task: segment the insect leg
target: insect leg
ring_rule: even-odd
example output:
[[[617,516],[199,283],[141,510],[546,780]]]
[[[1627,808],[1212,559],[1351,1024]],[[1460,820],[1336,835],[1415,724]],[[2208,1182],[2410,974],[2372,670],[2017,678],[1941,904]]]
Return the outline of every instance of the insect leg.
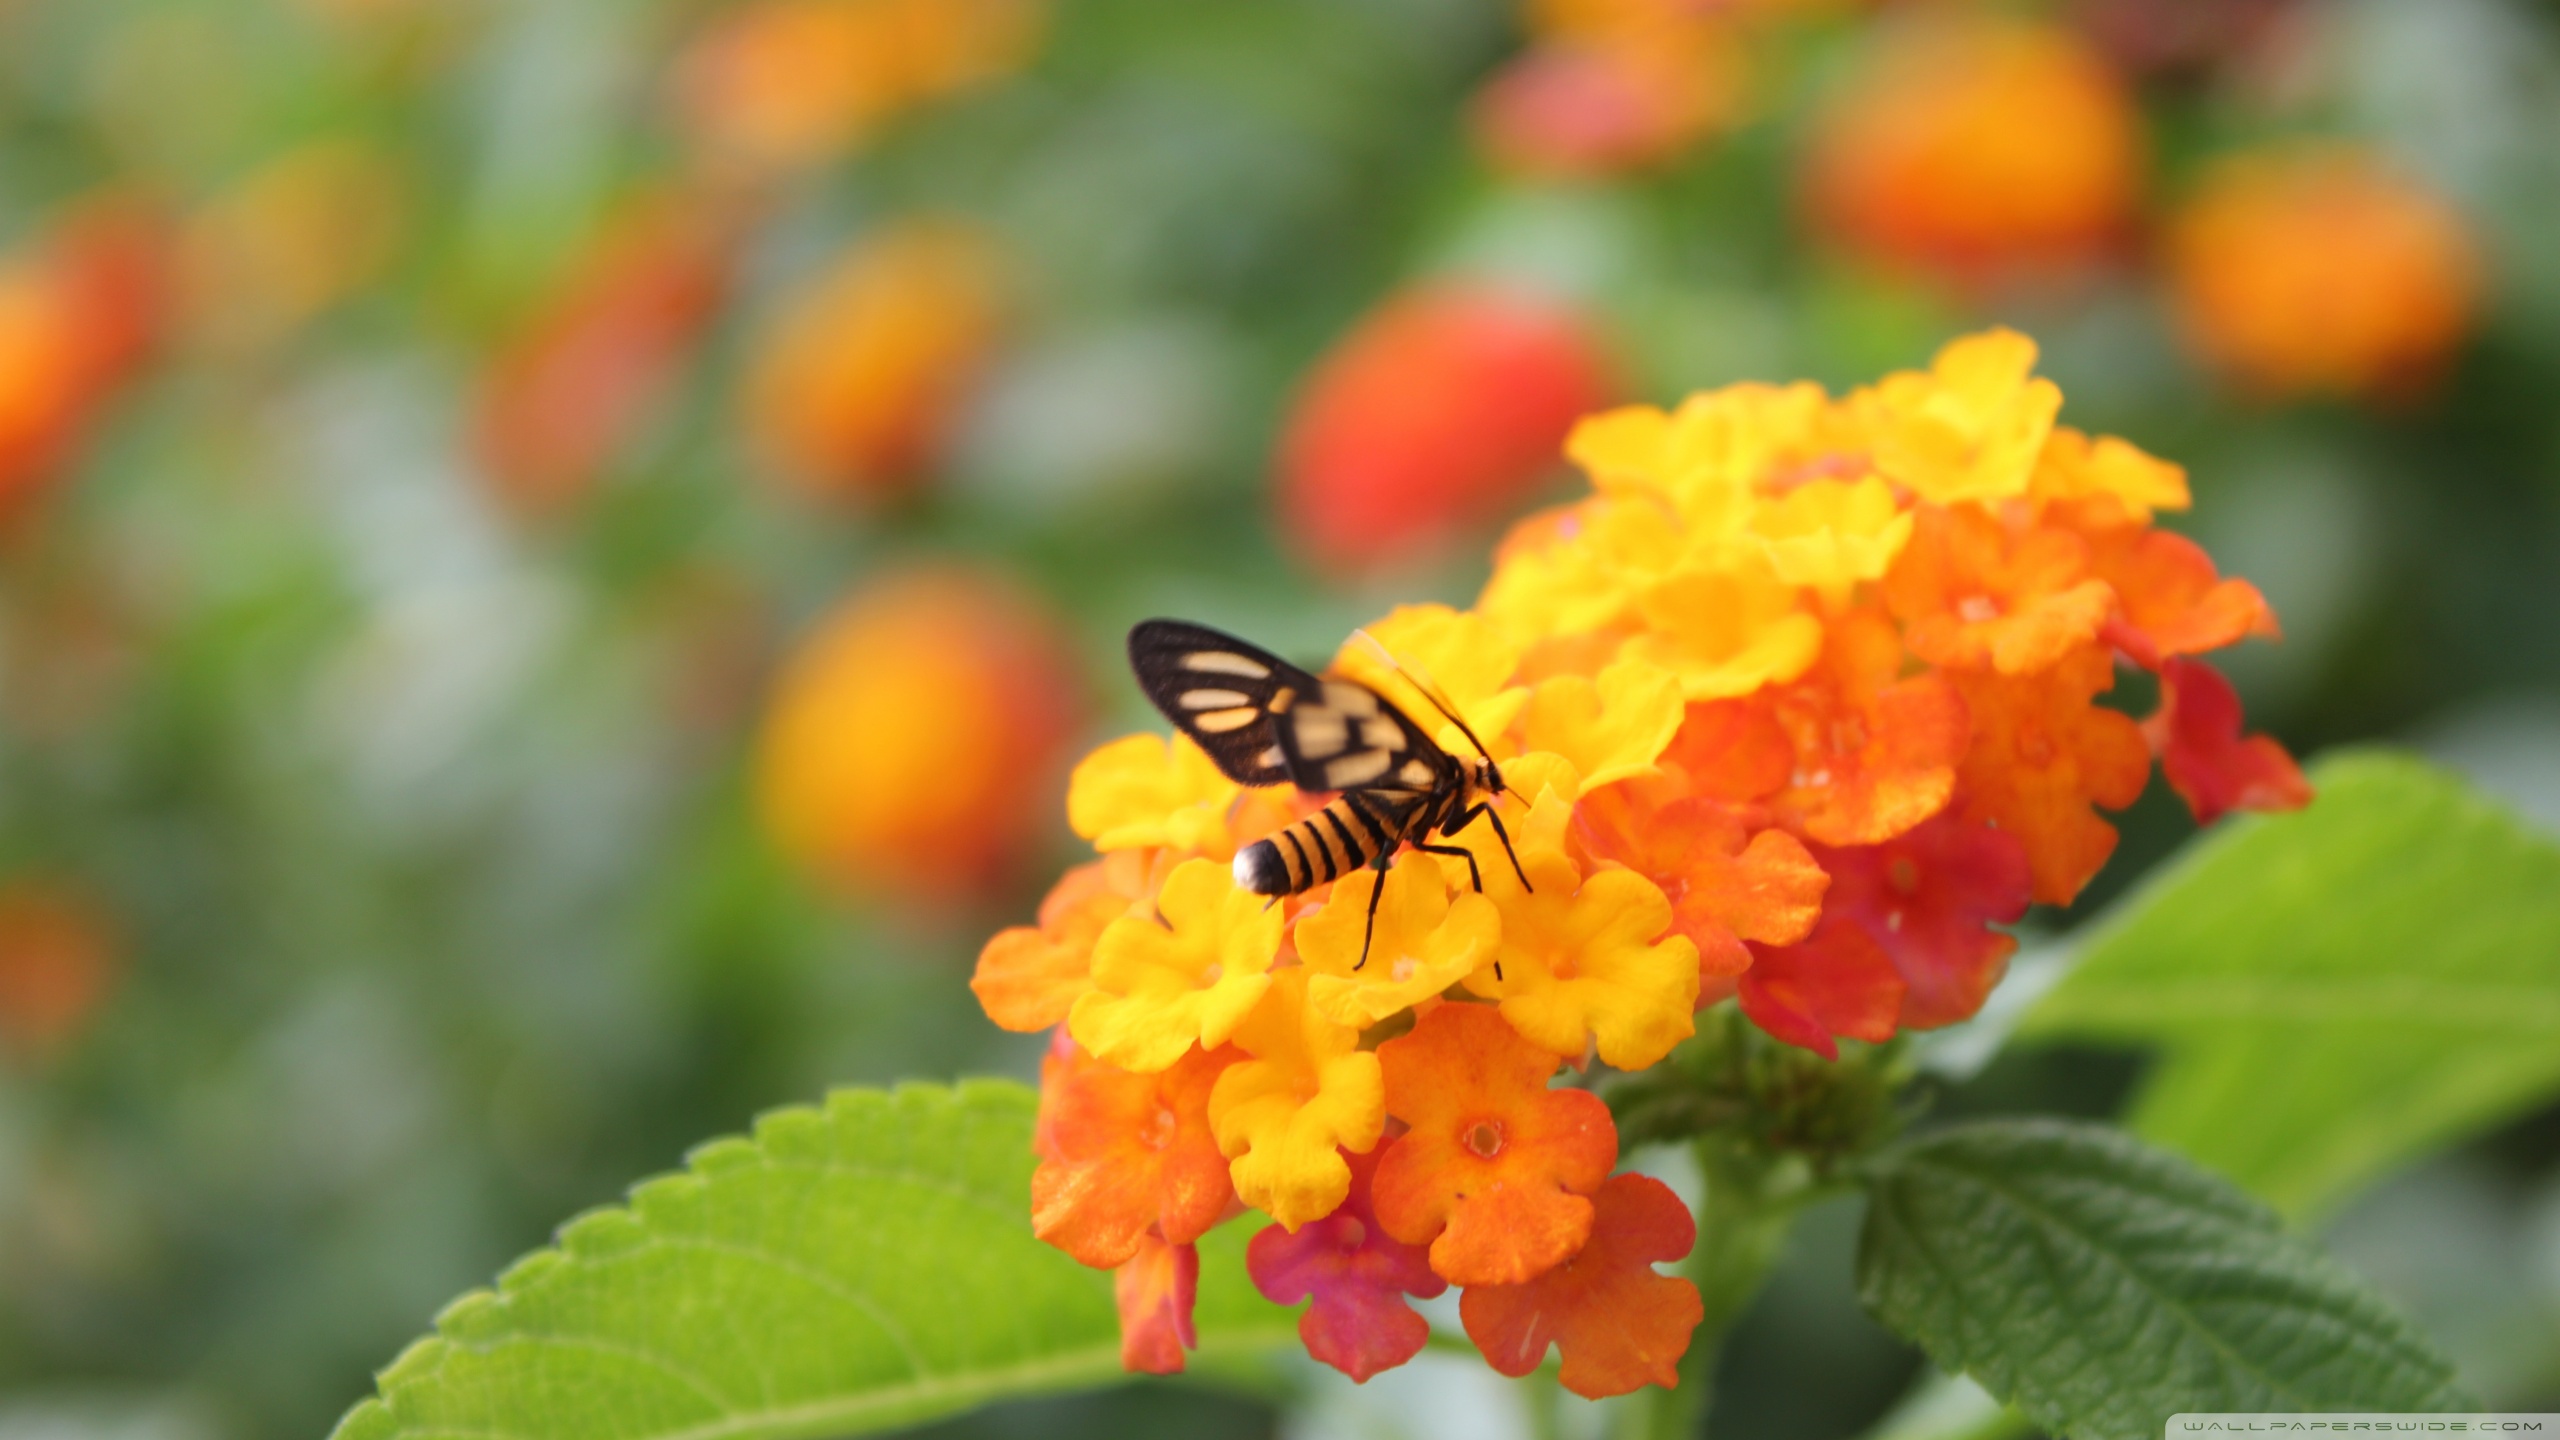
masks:
[[[1392,851],[1383,849],[1368,867],[1375,876],[1371,897],[1367,906],[1363,946],[1360,957],[1354,967],[1355,972],[1365,967],[1374,933],[1375,916],[1382,895]]]
[[[1483,889],[1476,859],[1471,852],[1462,847],[1430,844],[1416,841],[1415,848],[1425,853],[1461,858],[1469,865],[1471,880],[1475,892],[1482,893]]]
[[[1441,828],[1444,835],[1453,834],[1464,828],[1480,815],[1488,819],[1502,844],[1525,891],[1534,894],[1534,887],[1527,878],[1506,829],[1490,801],[1484,801],[1467,808],[1452,816]]]

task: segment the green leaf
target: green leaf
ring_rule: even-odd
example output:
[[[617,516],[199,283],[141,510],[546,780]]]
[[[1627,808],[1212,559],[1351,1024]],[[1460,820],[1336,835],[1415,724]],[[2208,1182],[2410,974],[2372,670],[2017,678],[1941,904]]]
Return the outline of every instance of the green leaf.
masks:
[[[2073,973],[2029,1016],[2022,1033],[2148,1042],[2164,1050],[2127,1120],[2137,1132],[2205,1163],[2297,1217],[2315,1212],[2411,1157],[2519,1114],[2560,1090],[2560,849],[2447,774],[2395,753],[2365,751],[2317,767],[2318,800],[2300,813],[2243,819],[2206,839],[2097,927]]]
[[[558,1246],[521,1260],[490,1290],[463,1296],[379,1378],[379,1398],[359,1404],[337,1427],[336,1440],[587,1440],[740,1440],[848,1435],[901,1426],[984,1402],[1105,1383],[1122,1377],[1112,1281],[1033,1238],[1028,1221],[1034,1093],[1012,1082],[837,1091],[822,1108],[798,1107],[763,1116],[752,1139],[720,1139],[695,1151],[685,1172],[638,1185],[627,1206],[588,1212],[563,1228]],[[1263,1301],[1243,1276],[1244,1227],[1229,1225],[1203,1241],[1197,1322],[1203,1360],[1252,1354],[1294,1340],[1293,1313]]]
[[[1858,1262],[1861,1298],[1877,1319],[1920,1344],[1943,1369],[1963,1372],[2050,1432],[2090,1440],[2149,1440],[2178,1411],[2432,1411],[2461,1405],[2451,1366],[2362,1282],[2284,1228],[2275,1213],[2210,1174],[2109,1127],[2050,1120],[2008,1120],[1965,1125],[1886,1153],[1874,1174]]]

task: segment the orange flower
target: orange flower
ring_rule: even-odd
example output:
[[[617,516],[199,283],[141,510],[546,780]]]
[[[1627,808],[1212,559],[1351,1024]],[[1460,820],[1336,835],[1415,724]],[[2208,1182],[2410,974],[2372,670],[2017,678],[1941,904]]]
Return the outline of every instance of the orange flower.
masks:
[[[483,376],[472,423],[472,446],[504,501],[529,514],[555,514],[583,496],[603,469],[622,455],[676,380],[691,347],[715,313],[728,281],[729,237],[696,203],[669,196],[647,203],[594,241],[566,270],[566,284],[502,345]]]
[[[1003,1029],[1036,1033],[1064,1022],[1074,1001],[1087,988],[1092,951],[1101,931],[1113,920],[1135,912],[1155,893],[1164,867],[1158,852],[1131,849],[1068,870],[1042,901],[1036,926],[1014,926],[1001,931],[984,945],[970,986],[991,1020]]]
[[[1152,1074],[1127,1073],[1089,1056],[1061,1034],[1043,1062],[1042,1098],[1034,1145],[1042,1161],[1033,1178],[1032,1222],[1035,1235],[1092,1267],[1114,1267],[1137,1255],[1150,1235],[1182,1245],[1197,1239],[1220,1219],[1235,1195],[1206,1111],[1217,1078],[1241,1056],[1230,1048],[1205,1053],[1196,1047],[1169,1069]]]
[[[2164,658],[2223,648],[2251,635],[2276,638],[2277,622],[2262,594],[2246,580],[2220,578],[2210,556],[2196,543],[2172,531],[2120,525],[2093,533],[2088,552],[2092,571],[2107,582],[2118,602],[2118,615],[2104,628],[2104,638],[2145,667],[2157,669]]]
[[[0,885],[0,1038],[22,1053],[41,1057],[76,1037],[111,987],[116,969],[116,945],[108,926],[94,904],[78,891],[57,884],[21,878]]]
[[[678,64],[675,102],[684,130],[709,159],[753,172],[804,170],[844,152],[898,112],[1009,72],[1023,64],[1040,37],[1044,8],[1034,0],[763,0],[726,9],[687,46]]]
[[[995,576],[937,568],[877,579],[842,604],[801,647],[777,687],[759,746],[757,792],[767,823],[783,848],[806,866],[852,889],[935,898],[979,890],[1001,879],[1040,833],[1047,779],[1063,767],[1063,746],[1079,725],[1079,686],[1060,658],[1067,648],[1054,621],[1029,597]]]
[[[1992,668],[2007,676],[2042,670],[2093,638],[2116,604],[2107,582],[2090,576],[2088,545],[2069,530],[2010,526],[1976,506],[1925,512],[1913,541],[1884,583],[1884,594],[1895,616],[1905,624],[1904,642],[1915,657],[1951,669]]]
[[[18,255],[0,259],[0,521],[21,515],[41,490],[73,462],[101,406],[128,380],[153,344],[163,308],[162,247],[158,225],[148,213],[131,202],[103,198],[75,207],[56,221],[47,235]]]
[[[940,462],[955,422],[986,365],[1001,323],[996,251],[987,237],[954,221],[906,221],[854,247],[813,283],[785,301],[747,382],[748,425],[775,466],[806,494],[826,500],[881,499],[912,491]]]
[[[1588,1091],[1547,1089],[1559,1058],[1526,1042],[1489,1006],[1444,1003],[1423,1016],[1409,1033],[1380,1045],[1388,1113],[1410,1127],[1387,1147],[1376,1170],[1374,1198],[1380,1223],[1399,1241],[1429,1245],[1433,1270],[1461,1285],[1516,1283],[1543,1273],[1580,1249],[1590,1233],[1593,1194],[1616,1162],[1616,1134],[1606,1105]]]
[[[1696,1226],[1685,1205],[1661,1180],[1627,1173],[1610,1179],[1594,1196],[1595,1215],[1588,1243],[1570,1259],[1523,1283],[1470,1286],[1461,1296],[1461,1322],[1492,1368],[1508,1376],[1522,1377],[1537,1369],[1551,1346],[1561,1351],[1560,1383],[1587,1400],[1628,1393],[1648,1383],[1672,1389],[1678,1382],[1677,1366],[1705,1312],[1701,1296],[1692,1281],[1660,1275],[1652,1266],[1686,1257],[1696,1242]]]
[[[2230,157],[2213,168],[2169,225],[2166,252],[2174,304],[2186,338],[2201,360],[2269,399],[2312,394],[2393,399],[2427,387],[2473,328],[2478,301],[2480,261],[2469,225],[2443,198],[2370,151],[2344,146],[2272,148]]]
[[[1198,1348],[1193,1316],[1196,1300],[1199,1262],[1195,1244],[1170,1244],[1153,1234],[1142,1236],[1138,1253],[1115,1271],[1114,1295],[1122,1329],[1122,1364],[1130,1373],[1178,1374],[1185,1368],[1187,1351]]]
[[[2242,734],[2243,713],[2236,691],[2216,669],[2200,661],[2173,658],[2161,669],[2161,708],[2141,725],[2152,750],[2161,757],[2166,777],[2200,824],[2210,823],[2228,810],[2282,811],[2300,808],[2312,799],[2313,790],[2290,755],[2269,736]]]
[[[1490,522],[1523,500],[1557,466],[1559,447],[1576,417],[1601,402],[1610,386],[1596,339],[1582,317],[1562,305],[1519,291],[1443,283],[1407,292],[1377,308],[1318,362],[1290,407],[1278,455],[1278,501],[1283,529],[1311,558],[1333,569],[1358,569],[1403,560],[1439,546],[1467,527]]]
[[[1973,719],[1973,742],[1959,769],[1968,815],[1993,821],[2025,844],[2037,901],[2067,905],[2113,853],[2115,829],[2094,814],[2093,804],[2117,810],[2134,803],[2147,781],[2150,755],[2132,718],[2091,704],[2092,697],[2113,686],[2112,661],[2106,648],[2091,645],[2036,675],[2013,677],[1977,672],[1956,677]]]
[[[1778,691],[1767,701],[1795,757],[1783,788],[1768,801],[1783,821],[1810,839],[1833,845],[1873,843],[1912,828],[1943,807],[1954,790],[1957,760],[1965,753],[1967,722],[1964,701],[1944,677],[1926,673],[1899,680],[1902,643],[1879,614],[1860,610],[1833,621],[1818,668],[1805,682]]]
[[[1797,838],[1769,825],[1765,811],[1684,794],[1677,782],[1634,780],[1590,793],[1576,809],[1573,836],[1593,860],[1621,865],[1651,879],[1671,902],[1673,932],[1687,937],[1697,948],[1700,978],[1699,1004],[1710,1004],[1731,994],[1733,979],[1752,963],[1745,941],[1784,945],[1803,939],[1820,916],[1827,877]]]
[[[2101,257],[2127,231],[2142,189],[2147,149],[2139,110],[2123,81],[2072,32],[2052,25],[1941,12],[1879,30],[1872,48],[1817,119],[1804,179],[1805,206],[1820,233],[1868,257],[1968,280],[1998,272],[2073,266]]]

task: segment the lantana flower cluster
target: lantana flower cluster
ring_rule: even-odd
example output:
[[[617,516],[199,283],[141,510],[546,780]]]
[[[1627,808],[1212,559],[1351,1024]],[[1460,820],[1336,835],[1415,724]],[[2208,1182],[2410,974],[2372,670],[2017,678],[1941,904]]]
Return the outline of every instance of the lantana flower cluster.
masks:
[[[1702,1307],[1692,1283],[1653,1268],[1690,1252],[1695,1223],[1659,1180],[1623,1173],[1608,1106],[1561,1073],[1650,1068],[1694,1032],[1694,1012],[1731,996],[1770,1035],[1820,1053],[1972,1016],[2001,975],[2029,903],[2068,904],[2105,862],[2117,836],[2100,812],[2131,804],[2157,761],[2197,815],[2301,804],[2308,788],[2280,746],[2244,732],[2233,690],[2199,655],[2276,628],[2262,595],[2152,518],[2189,502],[2182,471],[2125,443],[2056,424],[2062,398],[2024,337],[1999,330],[1953,342],[1932,365],[1835,398],[1814,385],[1742,386],[1585,419],[1567,444],[1594,492],[1517,526],[1474,608],[1405,607],[1368,628],[1382,650],[1435,683],[1502,764],[1501,808],[1526,886],[1483,820],[1456,839],[1479,863],[1415,852],[1275,904],[1233,884],[1235,850],[1309,812],[1323,797],[1235,786],[1189,743],[1141,733],[1101,747],[1073,775],[1069,820],[1101,855],[1064,876],[1037,918],[988,944],[973,986],[997,1024],[1056,1035],[1044,1068],[1034,1230],[1087,1265],[1116,1269],[1128,1365],[1161,1373],[1183,1365],[1202,1234],[1243,1207],[1272,1218],[1247,1251],[1252,1280],[1276,1303],[1310,1302],[1299,1327],[1310,1354],[1361,1380],[1416,1354],[1429,1328],[1408,1302],[1458,1286],[1463,1327],[1497,1371],[1525,1375],[1557,1349],[1563,1385],[1593,1398],[1673,1382]],[[1419,717],[1432,714],[1407,681],[1355,643],[1336,662]],[[2100,702],[2122,676],[2147,672],[2158,703],[2146,720]],[[1439,742],[1473,753],[1454,725]]]

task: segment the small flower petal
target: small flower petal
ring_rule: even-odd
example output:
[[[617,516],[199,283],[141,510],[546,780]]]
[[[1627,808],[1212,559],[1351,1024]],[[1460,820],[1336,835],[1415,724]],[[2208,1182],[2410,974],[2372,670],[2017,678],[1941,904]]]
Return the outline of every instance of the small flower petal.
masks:
[[[1395,1239],[1429,1246],[1433,1270],[1458,1284],[1518,1283],[1543,1272],[1579,1250],[1590,1233],[1590,1200],[1615,1164],[1618,1143],[1606,1104],[1587,1091],[1547,1089],[1559,1058],[1521,1038],[1493,1007],[1444,1003],[1421,1017],[1413,1030],[1380,1046],[1389,1113],[1409,1127],[1385,1147],[1375,1176],[1375,1204],[1380,1222]]]
[[[2242,735],[2243,716],[2239,698],[2227,679],[2205,662],[2180,658],[2167,661],[2161,672],[2161,709],[2142,723],[2144,736],[2162,760],[2165,775],[2200,824],[2208,824],[2230,810],[2281,811],[2299,809],[2313,799],[2313,789],[2283,745],[2264,735]]]
[[[1137,1255],[1116,1270],[1113,1291],[1122,1329],[1122,1363],[1128,1372],[1167,1375],[1184,1371],[1187,1351],[1198,1348],[1194,1319],[1199,1265],[1196,1245],[1172,1244],[1148,1234]]]
[[[1380,883],[1374,870],[1360,870],[1336,883],[1325,906],[1299,920],[1294,940],[1311,975],[1306,985],[1316,1011],[1335,1023],[1362,1030],[1440,993],[1491,962],[1500,935],[1500,918],[1493,902],[1468,890],[1452,896],[1444,873],[1433,857],[1409,850],[1395,861],[1377,894],[1374,930],[1370,923],[1370,903]],[[1364,938],[1369,948],[1366,962],[1361,961]]]
[[[1648,1176],[1628,1174],[1611,1178],[1594,1196],[1596,1213],[1589,1242],[1573,1257],[1523,1284],[1470,1286],[1461,1297],[1461,1318],[1468,1334],[1495,1370],[1517,1378],[1536,1370],[1551,1346],[1561,1351],[1560,1382],[1587,1400],[1628,1393],[1648,1383],[1670,1388],[1678,1383],[1677,1366],[1705,1312],[1701,1297],[1692,1281],[1655,1272],[1652,1265],[1688,1256],[1696,1241],[1695,1220],[1668,1186]]]
[[[1224,1043],[1264,995],[1287,916],[1277,907],[1235,885],[1227,864],[1196,858],[1173,869],[1156,902],[1162,919],[1126,916],[1109,924],[1096,942],[1091,973],[1092,988],[1076,1000],[1069,1013],[1069,1033],[1103,1060],[1126,1069],[1152,1071],[1171,1065],[1196,1043],[1210,1048]]]
[[[1328,1021],[1307,1003],[1307,970],[1293,966],[1275,974],[1259,1005],[1235,1032],[1235,1045],[1252,1057],[1223,1071],[1208,1102],[1208,1116],[1222,1152],[1233,1159],[1231,1174],[1239,1197],[1292,1230],[1332,1212],[1343,1200],[1351,1179],[1337,1148],[1366,1151],[1376,1145],[1384,1124],[1383,1087],[1378,1056],[1357,1049],[1358,1031]]]
[[[1230,1048],[1205,1053],[1195,1048],[1170,1067],[1154,1074],[1135,1074],[1103,1063],[1061,1038],[1043,1062],[1040,1110],[1034,1142],[1042,1161],[1032,1180],[1033,1233],[1091,1267],[1113,1267],[1130,1259],[1150,1231],[1181,1244],[1197,1239],[1220,1219],[1235,1196],[1207,1114],[1213,1085],[1225,1068],[1243,1058]]]
[[[1907,986],[1891,960],[1862,927],[1837,912],[1826,914],[1809,938],[1793,946],[1754,946],[1754,962],[1739,980],[1738,997],[1743,1011],[1769,1035],[1837,1060],[1836,1036],[1879,1043],[1892,1037]]]
[[[1697,949],[1687,937],[1675,934],[1656,940],[1672,927],[1672,907],[1654,882],[1630,870],[1604,870],[1584,878],[1567,856],[1551,851],[1522,855],[1532,889],[1523,892],[1515,879],[1487,885],[1502,912],[1502,935],[1495,962],[1467,980],[1469,990],[1499,1001],[1502,1017],[1529,1042],[1560,1054],[1578,1057],[1595,1044],[1603,1061],[1622,1069],[1645,1069],[1691,1034],[1699,981]]]
[[[1395,1240],[1376,1219],[1371,1183],[1379,1157],[1375,1152],[1343,1156],[1352,1178],[1348,1195],[1336,1211],[1295,1231],[1276,1224],[1256,1233],[1247,1247],[1247,1271],[1262,1294],[1276,1305],[1313,1299],[1297,1327],[1310,1355],[1360,1382],[1411,1359],[1427,1342],[1430,1325],[1404,1301],[1407,1295],[1428,1299],[1444,1293],[1448,1283],[1431,1270],[1426,1249]]]
[[[1099,850],[1110,851],[1143,846],[1162,846],[1223,859],[1233,855],[1226,815],[1240,788],[1220,773],[1204,752],[1186,738],[1139,734],[1122,738],[1096,750],[1077,766],[1070,779],[1068,807],[1070,826]]]

